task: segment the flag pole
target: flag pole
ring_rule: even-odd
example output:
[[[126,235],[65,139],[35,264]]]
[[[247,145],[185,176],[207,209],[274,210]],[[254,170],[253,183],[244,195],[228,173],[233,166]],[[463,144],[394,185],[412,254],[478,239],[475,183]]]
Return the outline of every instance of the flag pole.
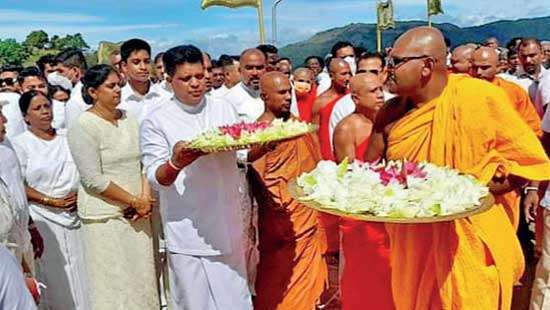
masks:
[[[258,25],[260,41],[260,44],[265,44],[265,30],[264,25],[263,6],[263,0],[259,0],[258,3],[257,11],[258,15]]]
[[[428,27],[432,27],[431,19],[430,10],[430,0],[427,0],[427,11],[428,23]]]
[[[382,32],[379,26],[377,24],[377,51],[380,53],[382,49]]]

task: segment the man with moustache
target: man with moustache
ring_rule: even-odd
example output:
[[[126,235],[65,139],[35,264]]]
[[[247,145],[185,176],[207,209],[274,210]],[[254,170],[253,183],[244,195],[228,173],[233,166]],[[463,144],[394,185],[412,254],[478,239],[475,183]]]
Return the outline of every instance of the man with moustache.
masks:
[[[210,96],[206,96],[206,79],[202,52],[194,46],[185,45],[169,49],[164,56],[165,66],[174,95],[163,100],[141,124],[140,139],[142,160],[148,179],[154,188],[159,191],[161,212],[167,249],[172,309],[190,309],[213,310],[224,309],[247,310],[252,309],[251,297],[247,283],[247,275],[243,239],[243,223],[241,217],[240,197],[238,193],[239,179],[235,152],[223,152],[207,154],[187,148],[187,142],[207,130],[238,122],[238,117],[231,105],[220,102]]]
[[[289,181],[315,168],[320,156],[315,135],[310,133],[297,138],[265,146],[255,147],[250,150],[249,156],[252,161],[252,188],[259,206],[259,214],[258,221],[260,258],[255,286],[257,295],[253,302],[256,309],[314,309],[323,291],[327,276],[327,268],[323,258],[325,241],[319,229],[317,212],[301,204],[290,195],[288,187]],[[261,77],[261,97],[265,103],[266,109],[257,121],[271,122],[275,119],[295,119],[290,112],[292,89],[288,78],[280,72],[269,72]]]
[[[212,97],[213,96],[222,97],[226,94],[229,89],[225,86],[225,78],[223,66],[222,67],[221,61],[217,60],[213,60],[212,63],[212,74],[211,72],[212,84],[213,88],[211,92]]]

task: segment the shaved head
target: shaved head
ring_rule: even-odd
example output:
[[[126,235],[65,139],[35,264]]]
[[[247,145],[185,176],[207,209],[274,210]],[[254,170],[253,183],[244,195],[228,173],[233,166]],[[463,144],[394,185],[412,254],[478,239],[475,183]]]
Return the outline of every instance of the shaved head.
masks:
[[[378,75],[370,73],[360,73],[362,74],[358,74],[352,78],[350,84],[350,88],[352,92],[359,92],[365,89],[368,89],[369,85],[371,86],[374,85],[381,85],[380,79],[379,79]]]
[[[299,79],[303,79],[306,78],[312,80],[315,76],[314,72],[311,70],[307,68],[297,68],[293,73],[294,78],[295,80]]]
[[[406,57],[423,55],[433,57],[441,64],[444,64],[446,56],[446,46],[443,34],[438,29],[429,27],[418,27],[407,31],[396,40],[392,53],[393,54],[397,53],[399,57]]]
[[[293,76],[293,80],[295,92],[297,97],[300,98],[301,96],[309,94],[310,90],[312,89],[315,78],[315,73],[311,70],[307,68],[299,68],[294,71]]]
[[[352,72],[349,64],[344,60],[340,58],[333,58],[329,64],[329,72],[331,79],[333,88],[338,88],[341,93],[344,90],[349,86],[349,82],[352,76]]]
[[[350,87],[351,89],[351,95],[352,99],[356,105],[356,112],[364,115],[373,121],[376,114],[384,104],[383,84],[380,80],[378,75],[370,73],[361,73],[352,78]]]
[[[491,81],[493,80],[498,72],[499,56],[495,49],[491,47],[480,47],[473,53],[472,58],[472,65],[471,72],[474,77]]]
[[[292,99],[290,81],[286,75],[277,71],[271,71],[263,75],[260,80],[260,95],[265,104],[266,111],[277,118],[288,118],[290,114],[291,97]]]
[[[348,69],[350,68],[348,63],[344,60],[340,58],[332,58],[332,59],[329,64],[329,72],[332,73],[339,72],[337,71]]]
[[[451,68],[454,73],[463,73],[470,74],[472,54],[475,50],[476,46],[474,45],[467,44],[456,47],[452,52],[451,57]]]

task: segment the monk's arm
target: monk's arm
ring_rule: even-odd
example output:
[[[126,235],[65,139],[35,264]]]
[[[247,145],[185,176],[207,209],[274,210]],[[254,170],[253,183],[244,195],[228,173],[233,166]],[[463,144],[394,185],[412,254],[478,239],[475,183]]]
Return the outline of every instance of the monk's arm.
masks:
[[[337,162],[340,163],[346,158],[351,162],[354,161],[356,157],[355,152],[355,148],[353,135],[350,134],[350,131],[346,130],[341,126],[337,126],[334,133],[334,149],[336,157]]]
[[[372,133],[370,139],[369,144],[366,151],[365,157],[364,157],[366,162],[374,162],[384,157],[385,147],[385,141],[383,132],[378,132],[376,131]]]
[[[488,184],[489,189],[491,193],[498,195],[504,194],[511,191],[522,188],[524,186],[528,183],[528,181],[520,177],[512,175],[508,175],[510,176],[499,178],[501,177],[494,177]]]

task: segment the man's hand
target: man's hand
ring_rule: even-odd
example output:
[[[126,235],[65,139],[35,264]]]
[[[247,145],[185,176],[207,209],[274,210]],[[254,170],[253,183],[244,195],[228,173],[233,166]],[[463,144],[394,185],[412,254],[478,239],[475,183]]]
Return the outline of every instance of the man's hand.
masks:
[[[523,206],[525,218],[528,223],[531,222],[535,222],[535,221],[537,214],[537,210],[539,206],[540,199],[537,191],[531,190],[533,191],[528,191],[525,197],[524,196]]]
[[[171,161],[176,167],[182,169],[190,164],[198,158],[206,154],[204,152],[188,148],[188,143],[183,141],[179,141],[174,145],[173,150]]]

